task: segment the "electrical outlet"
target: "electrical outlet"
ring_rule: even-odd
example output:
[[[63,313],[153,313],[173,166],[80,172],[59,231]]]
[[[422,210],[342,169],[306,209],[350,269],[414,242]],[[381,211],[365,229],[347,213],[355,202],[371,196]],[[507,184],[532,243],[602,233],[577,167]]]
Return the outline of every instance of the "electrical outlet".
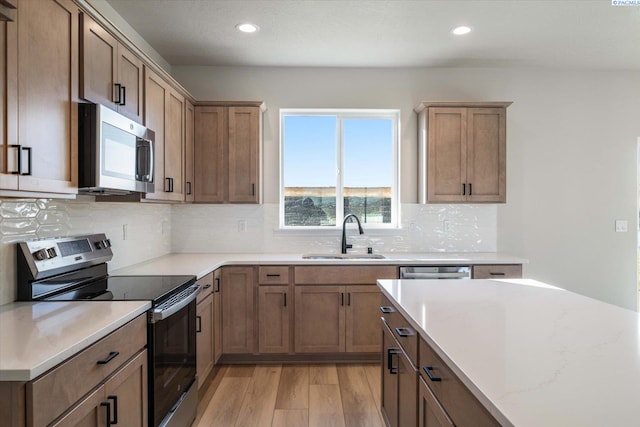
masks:
[[[123,240],[127,240],[128,236],[128,226],[127,224],[123,224],[122,227],[122,238]]]
[[[239,233],[243,233],[246,232],[247,228],[247,224],[246,220],[238,220],[237,227]]]
[[[627,232],[628,230],[628,221],[624,220],[616,220],[615,223],[615,232]]]
[[[443,220],[442,224],[444,233],[445,232],[449,232],[450,230],[450,221],[448,220]]]

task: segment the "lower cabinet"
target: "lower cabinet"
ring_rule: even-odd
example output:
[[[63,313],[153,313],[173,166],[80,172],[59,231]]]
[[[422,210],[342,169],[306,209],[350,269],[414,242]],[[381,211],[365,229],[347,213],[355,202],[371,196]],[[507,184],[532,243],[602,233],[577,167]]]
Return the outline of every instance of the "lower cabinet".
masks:
[[[254,322],[255,316],[255,300],[254,296],[256,279],[256,267],[251,266],[247,267],[223,267],[221,272],[222,320],[222,353],[227,354],[250,354],[255,352]]]
[[[214,294],[211,292],[201,301],[197,304],[196,311],[196,369],[198,377],[198,389],[202,386],[214,365],[214,337],[213,333],[214,307]]]
[[[419,378],[418,383],[419,381],[418,422],[418,427],[454,427],[453,423],[433,394],[422,378]]]
[[[147,427],[147,351],[144,350],[128,363],[117,371],[106,383],[91,393],[61,418],[52,424],[51,427],[74,426],[108,426],[116,424],[134,427]]]
[[[260,286],[258,289],[258,329],[259,333],[258,340],[259,353],[289,353],[291,348],[290,343],[290,333],[291,305],[292,300],[289,294],[289,286],[285,285],[277,286]]]
[[[417,371],[383,320],[383,354],[382,377],[382,396],[381,409],[386,422],[391,427],[415,426],[417,419]]]

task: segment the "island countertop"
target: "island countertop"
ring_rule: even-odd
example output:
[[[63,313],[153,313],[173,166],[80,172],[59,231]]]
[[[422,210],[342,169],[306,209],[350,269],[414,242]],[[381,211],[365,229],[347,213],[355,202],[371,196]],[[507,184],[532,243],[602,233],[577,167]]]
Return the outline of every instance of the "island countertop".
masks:
[[[513,279],[509,280],[380,280],[377,285],[418,332],[498,421],[505,425],[526,426],[628,426],[640,424],[638,401],[640,394],[640,317],[638,313],[532,280]]]

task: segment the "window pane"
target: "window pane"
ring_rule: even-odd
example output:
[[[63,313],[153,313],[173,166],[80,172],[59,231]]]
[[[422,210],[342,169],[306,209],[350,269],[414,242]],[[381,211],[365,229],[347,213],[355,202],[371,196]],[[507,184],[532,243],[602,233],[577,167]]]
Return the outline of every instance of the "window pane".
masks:
[[[337,120],[336,116],[284,116],[283,134],[284,142],[283,147],[284,215],[284,226],[334,226],[336,222],[336,155]]]
[[[364,119],[343,119],[343,145],[344,167],[343,175],[344,191],[344,215],[355,213],[364,223],[391,223],[391,204],[393,181],[393,123],[391,119],[383,118],[368,118]]]

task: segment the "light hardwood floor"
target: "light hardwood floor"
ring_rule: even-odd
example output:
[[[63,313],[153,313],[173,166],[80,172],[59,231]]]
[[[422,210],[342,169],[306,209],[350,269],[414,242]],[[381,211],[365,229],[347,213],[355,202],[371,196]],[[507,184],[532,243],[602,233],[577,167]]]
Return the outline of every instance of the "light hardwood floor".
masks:
[[[303,364],[297,365],[243,365],[223,366],[214,379],[200,391],[202,397],[193,427],[207,427],[211,426],[230,427],[260,426],[295,427],[312,426],[341,427],[363,426],[370,427],[384,426],[380,409],[380,366],[376,364]]]

